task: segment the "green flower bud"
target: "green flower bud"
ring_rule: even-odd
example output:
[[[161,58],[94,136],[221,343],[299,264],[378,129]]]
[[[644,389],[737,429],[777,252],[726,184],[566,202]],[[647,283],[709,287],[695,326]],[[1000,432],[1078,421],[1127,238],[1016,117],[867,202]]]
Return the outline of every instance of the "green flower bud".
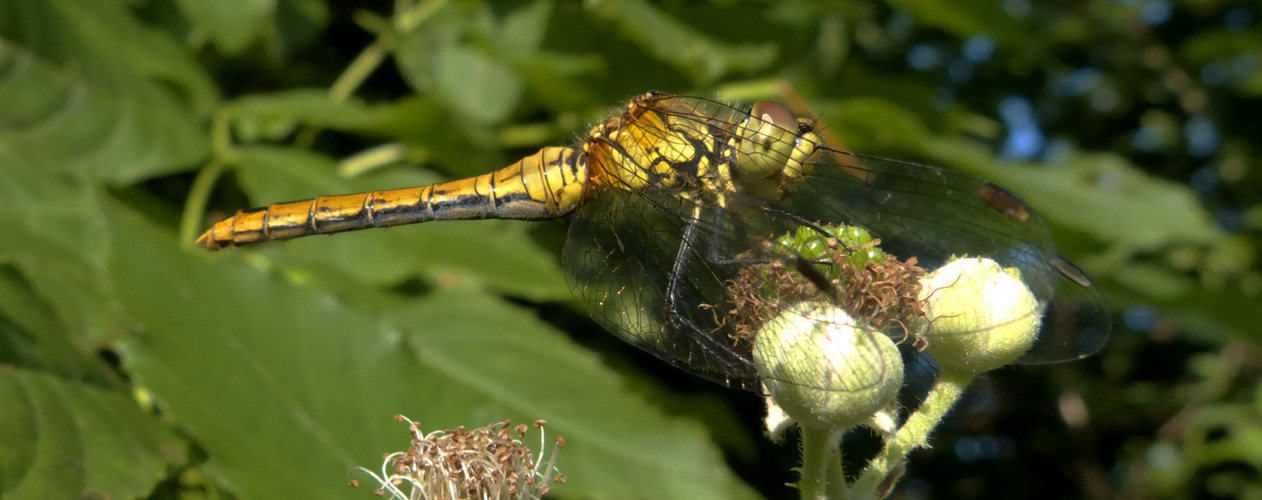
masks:
[[[798,303],[773,318],[759,331],[754,340],[753,355],[756,367],[770,396],[782,411],[803,427],[815,429],[846,429],[864,423],[894,400],[903,382],[903,365],[897,348],[887,336],[856,322],[842,309],[827,303]]]
[[[993,260],[982,258],[962,258],[953,261],[921,278],[922,287],[919,298],[923,303],[928,325],[928,344],[926,349],[935,359],[943,371],[977,374],[1010,364],[1024,354],[1036,339],[1041,323],[1043,307],[1022,280],[1017,268],[1003,268]]]

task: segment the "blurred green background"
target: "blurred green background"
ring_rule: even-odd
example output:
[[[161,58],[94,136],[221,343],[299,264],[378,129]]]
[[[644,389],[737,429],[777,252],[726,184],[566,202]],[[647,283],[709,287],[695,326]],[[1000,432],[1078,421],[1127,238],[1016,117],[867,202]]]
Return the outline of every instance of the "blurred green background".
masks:
[[[427,430],[546,418],[548,433],[567,439],[557,463],[570,480],[553,491],[564,498],[793,498],[795,444],[773,445],[761,435],[759,398],[690,377],[622,344],[574,309],[558,263],[565,224],[491,221],[434,224],[303,240],[211,254],[190,246],[197,233],[239,208],[321,195],[410,186],[491,171],[547,145],[568,144],[633,96],[652,89],[732,100],[784,99],[823,120],[849,150],[967,170],[1006,185],[1041,212],[1066,255],[1094,276],[1115,318],[1112,338],[1101,353],[1077,363],[1006,368],[979,381],[934,438],[935,448],[914,453],[897,498],[1262,498],[1262,405],[1259,395],[1261,277],[1256,254],[1262,222],[1256,117],[1262,115],[1262,10],[1257,3],[1204,0],[781,2],[596,0],[585,2],[246,0],[6,0],[0,3],[0,496],[7,498],[184,498],[371,497],[372,486],[351,489],[347,471],[357,465],[378,470],[382,454],[407,447],[408,430],[391,416],[404,413]]]

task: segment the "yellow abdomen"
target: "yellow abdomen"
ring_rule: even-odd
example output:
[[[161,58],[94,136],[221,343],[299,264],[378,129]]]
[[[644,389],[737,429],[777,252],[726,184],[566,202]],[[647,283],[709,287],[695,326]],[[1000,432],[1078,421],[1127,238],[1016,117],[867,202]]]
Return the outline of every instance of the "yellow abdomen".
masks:
[[[239,211],[236,215],[217,223],[197,239],[197,244],[211,250],[274,240],[439,220],[498,219],[539,220],[564,217],[580,205],[589,178],[585,157],[572,148],[548,147],[503,169],[480,176],[426,186],[310,199]]]

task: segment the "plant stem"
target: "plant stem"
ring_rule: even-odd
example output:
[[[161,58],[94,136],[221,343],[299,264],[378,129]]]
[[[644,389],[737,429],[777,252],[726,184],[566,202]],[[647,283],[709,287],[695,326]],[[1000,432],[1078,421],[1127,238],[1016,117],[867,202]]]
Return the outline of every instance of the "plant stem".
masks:
[[[193,241],[199,232],[208,202],[216,182],[226,168],[236,162],[236,151],[231,139],[230,122],[231,110],[222,108],[214,114],[211,132],[211,160],[198,172],[187,196],[180,226],[179,235],[181,244],[189,248],[193,247]]]
[[[811,429],[800,427],[802,437],[802,456],[803,464],[800,470],[800,479],[798,485],[803,500],[824,500],[828,498],[827,494],[829,481],[840,481],[843,486],[840,491],[844,492],[844,469],[841,465],[841,452],[838,444],[844,431],[833,429]],[[835,500],[848,498],[844,496],[833,498]]]
[[[902,475],[900,466],[905,460],[907,455],[916,448],[928,447],[928,437],[958,400],[975,375],[970,373],[966,374],[943,372],[921,406],[909,416],[908,420],[886,444],[881,453],[870,462],[860,478],[856,481],[852,490],[856,498],[883,498],[897,478],[888,478],[893,471],[898,470],[895,474]],[[887,491],[877,491],[884,486]]]

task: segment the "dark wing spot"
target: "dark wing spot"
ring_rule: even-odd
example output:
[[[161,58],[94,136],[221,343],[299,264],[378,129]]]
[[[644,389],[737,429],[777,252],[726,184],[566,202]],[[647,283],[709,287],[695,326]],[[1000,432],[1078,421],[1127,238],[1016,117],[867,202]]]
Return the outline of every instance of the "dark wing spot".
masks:
[[[1017,196],[1003,188],[987,181],[976,193],[979,198],[993,209],[1018,222],[1025,222],[1031,217],[1032,209],[1022,200]]]
[[[1065,277],[1084,287],[1092,287],[1093,285],[1090,279],[1084,271],[1068,260],[1058,255],[1050,260],[1050,263]]]

